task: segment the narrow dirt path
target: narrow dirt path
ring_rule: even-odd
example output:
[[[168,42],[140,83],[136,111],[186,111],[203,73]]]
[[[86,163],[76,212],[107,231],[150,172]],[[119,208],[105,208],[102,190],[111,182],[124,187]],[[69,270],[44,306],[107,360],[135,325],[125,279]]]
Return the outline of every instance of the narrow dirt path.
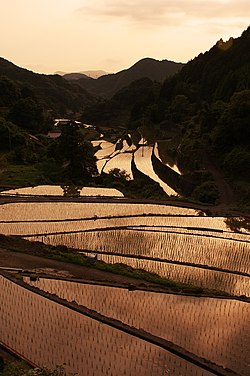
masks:
[[[28,253],[13,252],[3,248],[0,248],[0,267],[5,267],[16,268],[28,271],[61,277],[80,279],[91,281],[105,282],[109,282],[127,285],[133,284],[134,286],[143,285],[151,287],[152,283],[116,274],[83,266],[63,262],[27,254]]]

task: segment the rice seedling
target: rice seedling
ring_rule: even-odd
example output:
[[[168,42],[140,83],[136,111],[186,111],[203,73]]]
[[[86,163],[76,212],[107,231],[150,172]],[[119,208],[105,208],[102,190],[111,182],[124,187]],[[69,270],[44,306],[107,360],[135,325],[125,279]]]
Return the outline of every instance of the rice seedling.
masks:
[[[145,376],[145,369],[148,375],[163,375],[167,369],[172,374],[179,376],[210,376],[210,373],[156,346],[85,316],[30,291],[0,276],[1,302],[0,328],[4,328],[1,332],[1,341],[39,366],[45,366],[49,368],[55,368],[57,364],[64,364],[67,370],[80,375],[97,376],[107,375],[120,376],[121,374],[129,376],[133,374],[140,376]]]
[[[243,375],[248,373],[248,353],[250,349],[248,342],[250,308],[249,304],[234,300],[229,300],[205,298],[198,298],[186,296],[139,291],[131,292],[127,289],[115,288],[111,287],[77,283],[59,280],[41,279],[36,282],[30,282],[27,276],[25,282],[69,301],[75,301],[79,304],[126,323],[171,341],[201,357],[207,357],[214,362],[235,370]]]

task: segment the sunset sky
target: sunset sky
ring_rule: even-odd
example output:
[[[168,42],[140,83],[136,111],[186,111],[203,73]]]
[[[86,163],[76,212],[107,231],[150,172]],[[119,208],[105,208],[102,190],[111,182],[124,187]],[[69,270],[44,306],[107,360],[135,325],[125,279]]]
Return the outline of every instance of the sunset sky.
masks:
[[[40,73],[53,73],[59,70],[67,72],[73,72],[92,69],[102,69],[108,72],[116,72],[132,65],[143,57],[152,57],[160,60],[165,59],[181,62],[186,62],[200,53],[209,49],[221,38],[227,40],[230,36],[237,37],[250,25],[250,9],[249,0],[74,0],[0,0],[0,55],[18,65]]]

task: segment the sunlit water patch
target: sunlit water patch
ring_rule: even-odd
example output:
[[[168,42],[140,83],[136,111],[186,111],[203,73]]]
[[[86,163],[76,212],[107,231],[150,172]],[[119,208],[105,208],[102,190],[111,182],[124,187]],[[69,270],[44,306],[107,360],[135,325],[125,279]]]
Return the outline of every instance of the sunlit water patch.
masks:
[[[141,376],[159,375],[192,376],[207,376],[211,374],[165,351],[158,347],[94,320],[23,288],[0,276],[0,287],[1,291],[0,300],[0,341],[18,352],[37,365],[52,368],[59,364],[65,364],[68,373],[76,373],[88,376],[132,376],[136,375]]]
[[[127,255],[168,260],[209,266],[231,271],[246,273],[250,274],[250,244],[242,241],[234,241],[230,239],[226,239],[213,237],[198,237],[180,233],[162,232],[147,232],[124,229],[105,229],[87,232],[65,233],[50,235],[44,237],[38,236],[31,237],[30,239],[36,241],[43,241],[47,244],[54,245],[64,245],[78,249],[105,252],[119,253],[121,255]]]
[[[159,147],[157,141],[154,146],[154,153],[157,158],[163,163],[160,157],[159,152]],[[166,163],[166,167],[167,166],[176,172],[180,175],[181,175],[181,173],[177,165],[175,164],[170,165],[169,163]]]
[[[153,147],[149,146],[141,146],[134,154],[134,159],[137,169],[146,175],[159,184],[166,193],[168,195],[172,195],[176,196],[178,194],[173,189],[160,179],[153,169],[152,161],[151,160],[151,156],[153,151]]]
[[[105,165],[103,169],[103,171],[107,173],[111,170],[115,168],[119,168],[120,170],[124,170],[129,176],[130,179],[133,179],[133,176],[131,168],[132,156],[132,154],[130,153],[120,153],[109,160]]]
[[[38,220],[45,219],[49,220],[56,219],[84,218],[108,216],[122,215],[155,214],[159,215],[163,214],[170,215],[174,215],[193,216],[198,215],[197,210],[193,209],[163,205],[146,204],[112,203],[72,203],[66,202],[54,203],[50,202],[42,203],[31,203],[23,202],[21,203],[11,203],[3,205],[0,205],[0,216],[1,220]]]
[[[109,160],[109,158],[105,158],[103,159],[97,160],[96,163],[97,169],[99,174],[101,174],[105,165]]]
[[[68,196],[72,195],[77,196],[104,196],[117,197],[121,197],[124,195],[116,189],[110,188],[90,187],[86,187],[64,186],[41,185],[39,186],[27,187],[3,191],[0,194],[5,195],[16,195],[39,196],[41,195],[46,196]]]
[[[106,143],[104,148],[102,148],[95,153],[95,157],[98,159],[100,159],[108,157],[115,151],[115,144],[109,143],[107,143],[112,145],[106,145]],[[102,146],[102,144],[99,145]]]
[[[101,286],[89,285],[64,281],[43,279],[32,283],[27,276],[25,281],[39,288],[69,301],[75,301],[79,304],[94,310],[106,316],[112,317],[137,328],[141,328],[157,336],[168,340],[200,356],[236,371],[242,375],[248,375],[248,358],[250,347],[248,335],[250,330],[250,323],[248,319],[250,314],[250,305],[239,301],[205,298],[199,298],[139,291],[131,291],[124,289]]]

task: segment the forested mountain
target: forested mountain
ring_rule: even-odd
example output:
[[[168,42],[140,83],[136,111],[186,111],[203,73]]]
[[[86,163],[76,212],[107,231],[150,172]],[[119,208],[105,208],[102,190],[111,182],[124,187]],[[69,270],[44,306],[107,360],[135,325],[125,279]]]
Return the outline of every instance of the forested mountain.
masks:
[[[16,66],[4,59],[0,59],[0,184],[18,184],[22,185],[58,181],[64,182],[68,180],[73,181],[79,177],[75,173],[77,169],[83,180],[83,174],[86,178],[90,176],[84,165],[87,159],[88,167],[90,159],[94,160],[90,151],[91,158],[86,157],[89,145],[85,143],[80,130],[73,128],[74,124],[64,130],[66,136],[56,140],[49,140],[46,135],[53,125],[53,118],[60,116],[75,116],[82,111],[87,104],[92,103],[95,99],[83,89],[77,85],[73,85],[58,75],[40,75]],[[72,159],[67,154],[67,148],[71,147]],[[60,150],[60,146],[64,139],[64,144]],[[70,135],[69,130],[75,133]]]
[[[115,94],[122,88],[127,86],[134,81],[143,78],[148,78],[153,81],[162,82],[167,78],[165,77],[171,76],[177,72],[183,67],[183,63],[176,63],[171,61],[165,60],[159,61],[154,59],[148,58],[144,58],[136,63],[131,67],[127,69],[121,71],[115,74],[109,74],[102,76],[97,79],[92,79],[88,80],[84,79],[81,79],[77,81],[81,86],[92,94],[107,98],[111,98]]]
[[[83,109],[85,105],[93,102],[93,97],[77,84],[70,83],[58,75],[50,75],[38,74],[17,66],[10,62],[0,57],[0,107],[12,105],[14,101],[24,97],[31,97],[36,99],[42,107],[43,107],[47,110],[51,110],[56,114],[64,114],[68,111],[77,112]],[[7,79],[9,80],[7,84]]]
[[[200,184],[194,194],[199,200],[209,201],[210,192],[212,202],[218,191],[226,204],[233,200],[234,195],[232,188],[243,202],[250,202],[250,54],[250,27],[237,39],[230,38],[227,42],[219,41],[207,52],[198,56],[186,64],[179,73],[166,79],[162,85],[156,85],[151,81],[136,81],[120,91],[109,100],[101,102],[92,107],[86,109],[83,116],[90,119],[98,125],[98,118],[94,115],[103,112],[106,123],[113,126],[124,125],[131,129],[139,127],[149,142],[159,141],[162,156],[170,157],[177,162],[182,171],[189,173],[198,172]]]
[[[191,140],[198,138],[210,148],[220,159],[224,166],[235,176],[249,176],[249,168],[246,167],[250,165],[249,145],[250,141],[250,26],[238,39],[231,38],[226,42],[220,41],[207,52],[200,55],[185,66],[178,75],[165,81],[161,89],[158,103],[159,109],[165,103],[165,112],[160,114],[166,128],[169,123],[182,124],[182,133]],[[239,165],[235,166],[236,160]]]
[[[161,159],[175,161],[181,171],[195,181],[196,188],[191,194],[193,198],[200,201],[213,203],[218,200],[225,204],[233,204],[235,194],[242,203],[249,204],[250,198],[250,27],[237,39],[230,38],[227,42],[219,41],[207,52],[196,57],[184,66],[165,61],[163,65],[150,59],[144,59],[132,67],[117,74],[104,76],[97,79],[82,79],[86,83],[96,82],[94,92],[108,96],[115,92],[111,99],[103,98],[95,99],[77,84],[70,83],[59,76],[38,75],[18,67],[4,59],[0,59],[0,108],[1,112],[0,129],[1,149],[10,153],[10,159],[25,163],[33,163],[37,157],[37,145],[42,139],[30,139],[29,134],[45,133],[49,126],[48,109],[61,114],[71,111],[81,113],[83,122],[103,126],[115,127],[120,126],[127,127],[130,132],[138,128],[141,135],[150,143],[158,142]],[[56,162],[46,164],[46,171],[53,166],[50,176],[56,175],[58,170],[58,162],[52,154],[46,154]],[[173,68],[171,76],[161,83],[163,77],[166,64]]]
[[[187,95],[190,100],[196,101],[204,99],[209,102],[216,100],[229,100],[232,95],[237,91],[245,90],[250,88],[250,28],[243,32],[242,36],[236,39],[231,38],[225,42],[221,39],[207,52],[200,55],[185,65],[179,74],[172,79],[165,81],[161,93],[163,98],[170,99],[179,94]]]
[[[82,115],[82,121],[88,123],[104,126],[110,125],[113,126],[131,127],[136,128],[138,118],[140,120],[143,115],[146,108],[158,97],[161,86],[159,82],[154,82],[148,78],[141,78],[120,89],[111,99],[99,99],[94,105],[86,106],[86,107]]]

